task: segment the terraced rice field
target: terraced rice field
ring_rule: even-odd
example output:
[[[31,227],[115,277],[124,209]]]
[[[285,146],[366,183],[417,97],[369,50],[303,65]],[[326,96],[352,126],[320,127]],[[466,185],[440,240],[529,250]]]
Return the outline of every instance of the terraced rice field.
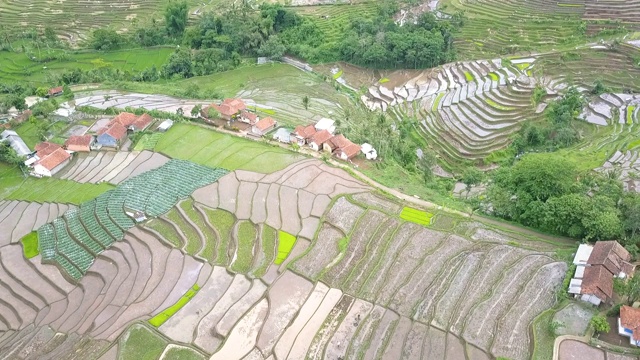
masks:
[[[488,359],[501,355],[516,360],[529,358],[530,341],[528,327],[533,318],[553,304],[555,291],[563,279],[566,265],[552,259],[551,251],[560,245],[543,243],[436,213],[427,227],[403,219],[402,206],[389,198],[382,197],[344,171],[332,168],[318,160],[301,160],[269,174],[237,169],[218,179],[203,180],[201,175],[193,193],[186,187],[189,171],[171,171],[180,187],[155,175],[178,163],[174,159],[136,176],[132,174],[157,154],[135,155],[138,166],[124,165],[118,174],[117,188],[71,210],[56,205],[9,201],[0,202],[0,228],[14,229],[0,241],[0,286],[11,289],[0,304],[0,357],[20,357],[27,353],[38,358],[134,358],[244,359],[291,358],[459,358]],[[49,227],[58,247],[54,256],[79,270],[82,249],[92,258],[76,281],[42,259],[51,251],[41,243],[41,254],[25,259],[20,239],[41,226]],[[134,226],[129,218],[119,215],[123,208],[144,210],[153,219]],[[170,189],[180,189],[182,195],[165,202],[157,197]],[[78,175],[88,167],[75,165],[71,171],[87,181],[96,176]],[[168,228],[180,242],[168,241]],[[150,205],[160,200],[162,209]],[[106,170],[111,161],[98,166]]]
[[[375,1],[369,1],[360,3],[336,5],[314,6],[298,6],[291,8],[300,14],[309,18],[316,24],[328,43],[340,41],[343,35],[350,23],[350,19],[354,17],[361,19],[373,18],[376,15],[377,5]]]

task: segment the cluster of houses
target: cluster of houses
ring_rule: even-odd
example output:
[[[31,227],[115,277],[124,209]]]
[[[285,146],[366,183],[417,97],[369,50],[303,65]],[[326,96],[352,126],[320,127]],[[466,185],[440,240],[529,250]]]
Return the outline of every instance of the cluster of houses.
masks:
[[[37,177],[50,177],[57,173],[71,161],[71,154],[78,152],[89,152],[94,149],[117,150],[124,144],[130,134],[148,129],[154,120],[149,114],[143,114],[139,116],[131,113],[123,112],[112,119],[102,128],[98,130],[96,135],[87,134],[70,136],[63,145],[50,142],[43,142],[36,145],[33,151],[29,148],[15,131],[5,130],[0,135],[0,140],[8,143],[16,152],[20,156],[25,158],[25,164],[30,170],[30,174]],[[174,123],[170,120],[166,120],[158,126],[158,131],[167,131]]]
[[[352,142],[341,134],[336,134],[335,120],[323,118],[314,125],[298,126],[291,132],[283,133],[279,131],[274,135],[274,139],[286,143],[294,142],[301,146],[307,145],[315,151],[324,151],[332,154],[338,158],[346,161],[354,158],[361,150],[367,159],[373,160],[377,158],[376,150],[369,144],[358,145]],[[220,104],[211,104],[201,109],[201,117],[206,121],[210,121],[210,110],[214,109],[220,117],[230,125],[234,123],[245,124],[248,135],[260,137],[277,128],[277,123],[272,117],[259,118],[257,114],[248,110],[246,105],[241,99],[226,99]]]

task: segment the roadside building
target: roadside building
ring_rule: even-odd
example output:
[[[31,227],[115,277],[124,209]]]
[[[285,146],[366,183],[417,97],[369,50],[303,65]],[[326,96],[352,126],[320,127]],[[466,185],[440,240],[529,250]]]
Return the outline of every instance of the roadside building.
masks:
[[[100,130],[97,137],[97,143],[103,147],[117,149],[124,143],[127,138],[127,129],[117,121],[109,126]]]
[[[327,118],[323,118],[317,122],[314,126],[317,132],[318,131],[319,132],[323,130],[327,130],[330,134],[334,134],[336,129],[335,122],[336,121]]]
[[[246,104],[240,99],[226,99],[219,105],[213,103],[208,106],[202,108],[201,113],[202,117],[209,118],[209,110],[214,109],[218,112],[221,118],[230,121],[236,118],[242,111],[246,109]]]
[[[252,128],[252,133],[256,135],[262,136],[275,128],[277,124],[275,120],[269,116],[258,121]]]
[[[37,177],[50,177],[58,172],[66,166],[71,161],[71,155],[66,151],[60,145],[48,142],[44,142],[36,145],[36,153],[35,158],[36,160],[33,164],[31,174]]]
[[[48,91],[48,97],[54,97],[62,95],[64,90],[63,91],[63,86],[57,86],[59,87],[50,88]]]
[[[238,119],[241,123],[242,122],[252,125],[256,124],[259,120],[259,117],[254,113],[247,110],[242,110]]]
[[[636,346],[640,346],[640,309],[624,305],[620,309],[620,315],[618,319],[618,333],[623,336],[629,337],[631,345]]]
[[[314,125],[303,126],[304,125],[298,125],[292,133],[292,136],[298,144],[298,145],[302,146],[306,144],[311,137],[317,132]]]
[[[92,147],[95,143],[95,137],[91,135],[86,135],[78,136],[74,135],[69,137],[65,142],[64,146],[68,151],[81,152],[90,152]]]
[[[15,131],[9,130],[4,130],[0,135],[0,141],[7,142],[14,151],[20,156],[25,157],[29,156],[32,152],[26,144],[22,139]]]
[[[332,136],[332,134],[327,130],[322,130],[317,132],[312,136],[311,137],[308,142],[309,147],[315,151],[321,151],[319,150],[323,148],[324,143],[328,141]]]

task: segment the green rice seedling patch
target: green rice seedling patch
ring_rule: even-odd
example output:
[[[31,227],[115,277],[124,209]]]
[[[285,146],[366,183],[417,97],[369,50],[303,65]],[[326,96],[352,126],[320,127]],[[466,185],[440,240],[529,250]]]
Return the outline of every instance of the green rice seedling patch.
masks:
[[[230,269],[239,273],[247,273],[251,268],[253,256],[253,250],[257,235],[255,227],[250,221],[246,221],[239,222],[237,231],[238,237],[238,246],[235,260]]]
[[[147,150],[153,150],[162,136],[164,134],[162,133],[154,133],[152,134],[144,134],[136,144],[134,148],[134,150],[138,151]]]
[[[154,150],[166,154],[170,157],[192,161],[196,163],[212,167],[220,167],[231,170],[240,169],[264,173],[270,173],[280,170],[302,158],[302,156],[282,148],[263,143],[216,132],[205,128],[188,124],[176,124],[159,140]]]
[[[118,356],[119,359],[152,360],[158,359],[168,344],[165,340],[143,325],[137,324],[131,326],[127,332],[120,338]]]
[[[490,99],[486,98],[485,101],[488,105],[496,109],[506,111],[514,110],[516,108],[501,105]]]
[[[274,262],[277,265],[282,264],[286,259],[291,251],[296,241],[296,237],[283,231],[278,231],[278,252],[277,257]]]
[[[433,104],[432,107],[432,111],[435,112],[437,111],[440,100],[444,97],[445,93],[443,92],[441,93],[439,93],[435,99]]]
[[[343,74],[343,70],[340,69],[337,73],[333,75],[333,78],[334,80],[340,78]]]
[[[627,149],[628,150],[632,149],[636,147],[640,146],[640,139],[636,139],[628,144]]]
[[[584,4],[565,3],[557,3],[557,6],[562,7],[574,7],[579,8],[584,7]]]
[[[169,242],[174,246],[178,248],[182,248],[183,244],[182,245],[182,240],[174,228],[170,225],[164,221],[157,219],[153,219],[148,222],[144,225],[147,227],[154,230],[159,233]]]
[[[227,254],[228,245],[231,240],[231,231],[235,222],[235,218],[234,215],[226,211],[217,209],[205,209],[205,213],[206,213],[210,223],[216,228],[220,236],[220,242],[219,240],[217,255],[215,263],[221,265],[227,265],[229,261],[228,252]]]
[[[254,108],[256,112],[257,112],[266,114],[272,116],[277,114],[276,110],[267,108],[255,107]]]
[[[30,259],[38,255],[39,254],[38,239],[38,235],[35,231],[30,233],[25,236],[20,240],[22,245],[25,258]]]
[[[206,358],[203,355],[192,349],[184,347],[170,347],[166,352],[163,358],[165,359],[180,360],[201,360]]]
[[[192,255],[196,255],[199,251],[201,247],[200,238],[193,226],[188,223],[180,214],[175,208],[172,208],[166,215],[180,230],[186,238],[187,242],[184,249],[188,254]]]
[[[193,206],[193,201],[190,197],[189,199],[182,201],[179,205],[192,222],[200,229],[203,234],[205,238],[205,243],[203,248],[199,255],[204,258],[210,261],[214,260],[216,240],[215,234],[210,229],[202,216]]]
[[[254,272],[255,277],[262,277],[266,272],[269,266],[274,259],[275,255],[276,234],[276,230],[265,224],[262,228],[262,242],[261,247],[264,255],[264,259],[258,268]]]
[[[520,64],[515,64],[518,69],[523,70],[527,68],[532,64],[528,63],[518,63]]]
[[[428,212],[408,207],[404,207],[400,215],[400,218],[406,221],[412,222],[417,224],[426,226],[430,225],[433,214]]]
[[[499,81],[499,77],[496,73],[492,72],[488,74],[488,75],[492,81]]]
[[[158,327],[165,323],[172,316],[183,307],[196,295],[200,288],[196,283],[192,288],[187,291],[175,304],[164,310],[149,320],[149,322],[153,327]]]
[[[467,82],[471,82],[474,81],[474,77],[470,72],[466,71],[464,71],[465,79],[466,77]]]
[[[338,243],[339,252],[343,254],[346,250],[348,246],[349,242],[349,238],[345,238],[347,237],[340,239]]]
[[[630,105],[627,107],[626,122],[629,125],[633,124],[633,115],[636,107],[634,106],[636,105]]]
[[[391,80],[387,78],[383,78],[379,80],[378,83],[382,84],[386,83],[390,81]]]

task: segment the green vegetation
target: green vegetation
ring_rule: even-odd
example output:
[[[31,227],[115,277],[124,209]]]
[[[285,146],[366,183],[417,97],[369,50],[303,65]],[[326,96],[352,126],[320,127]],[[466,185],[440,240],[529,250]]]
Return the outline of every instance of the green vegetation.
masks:
[[[205,358],[203,355],[190,348],[180,347],[173,347],[168,349],[163,358],[169,359],[182,360],[204,360]]]
[[[470,72],[466,71],[465,70],[464,74],[467,81],[467,82],[471,82],[474,81],[474,77]]]
[[[200,242],[200,238],[195,228],[186,221],[175,208],[172,208],[166,215],[168,219],[176,225],[177,225],[180,230],[187,240],[184,250],[191,255],[196,255],[200,250],[202,245]]]
[[[378,81],[379,84],[383,84],[388,82],[391,80],[387,78],[383,78]]]
[[[270,173],[282,169],[301,158],[300,156],[278,147],[219,133],[202,127],[185,124],[176,124],[161,138],[154,151],[162,152],[173,158],[183,159],[212,167],[221,167],[231,170],[240,169],[266,173]]]
[[[30,259],[38,255],[39,253],[38,238],[38,234],[34,231],[25,236],[20,240],[23,248],[23,253],[26,259]]]
[[[493,81],[497,81],[495,82],[499,81],[499,76],[495,73],[492,72],[488,74],[490,78]]]
[[[607,333],[612,330],[611,329],[609,324],[607,321],[606,317],[601,315],[594,315],[590,321],[590,325],[593,327],[596,332],[601,333]]]
[[[253,257],[253,251],[257,233],[256,232],[255,225],[248,221],[242,221],[238,223],[237,237],[238,245],[235,260],[230,269],[239,273],[247,273],[251,268]]]
[[[632,105],[629,105],[626,110],[627,111],[626,116],[626,123],[629,125],[633,124],[634,113],[636,106]]]
[[[145,134],[139,139],[134,148],[134,150],[138,151],[147,150],[153,150],[156,146],[161,137],[162,137],[163,133],[154,133],[150,134]]]
[[[182,238],[179,236],[174,227],[173,227],[165,221],[158,219],[152,219],[145,224],[145,226],[158,232],[163,238],[169,242],[174,246],[178,248],[182,248],[184,246]]]
[[[262,228],[262,242],[261,246],[264,257],[263,261],[253,273],[257,277],[262,277],[266,272],[275,257],[276,230],[265,224],[264,224]]]
[[[340,239],[338,243],[338,248],[340,253],[345,253],[345,252],[347,249],[349,242],[349,238],[345,238],[347,237]]]
[[[274,262],[277,265],[281,264],[285,261],[292,249],[296,241],[296,237],[283,231],[278,231],[278,253],[276,258]]]
[[[197,227],[203,230],[203,234],[205,238],[205,242],[204,246],[199,255],[209,261],[213,261],[215,253],[215,248],[217,240],[215,234],[211,231],[206,230],[208,226],[205,221],[200,212],[195,209],[193,200],[189,198],[180,203],[179,205],[191,221],[195,223]]]
[[[229,264],[229,256],[227,252],[228,246],[231,241],[231,231],[236,220],[233,214],[225,211],[216,209],[214,210],[205,208],[205,213],[206,213],[210,223],[216,228],[220,236],[217,257],[214,264],[225,265]]]
[[[506,111],[510,111],[516,109],[513,107],[509,107],[501,105],[492,100],[487,98],[485,101],[488,105],[496,109]]]
[[[412,222],[421,225],[426,226],[430,225],[433,214],[423,211],[408,207],[404,207],[400,214],[400,218],[406,221]]]
[[[120,337],[119,345],[118,358],[123,359],[153,360],[158,359],[167,345],[167,342],[162,338],[146,327],[138,324],[136,324],[131,326],[124,336]]]
[[[436,97],[433,103],[431,110],[434,111],[434,112],[438,110],[438,106],[441,99],[444,97],[445,93],[444,92],[440,92]]]
[[[333,75],[333,79],[337,79],[341,77],[343,73],[343,72],[344,71],[340,70],[335,74]]]
[[[550,325],[553,321],[555,310],[549,309],[538,316],[533,323],[533,331],[534,343],[532,360],[545,360],[553,358],[553,348],[556,335],[550,331]]]
[[[197,293],[201,288],[196,284],[190,289],[173,305],[164,310],[149,320],[149,322],[152,326],[157,327],[161,326],[163,324],[190,301]]]
[[[25,177],[20,169],[0,163],[0,199],[29,201],[40,202],[46,202],[69,203],[77,205],[90,200],[107,191],[115,187],[107,183],[96,184],[86,183],[83,184],[68,180],[63,180],[55,178],[43,178]]]

